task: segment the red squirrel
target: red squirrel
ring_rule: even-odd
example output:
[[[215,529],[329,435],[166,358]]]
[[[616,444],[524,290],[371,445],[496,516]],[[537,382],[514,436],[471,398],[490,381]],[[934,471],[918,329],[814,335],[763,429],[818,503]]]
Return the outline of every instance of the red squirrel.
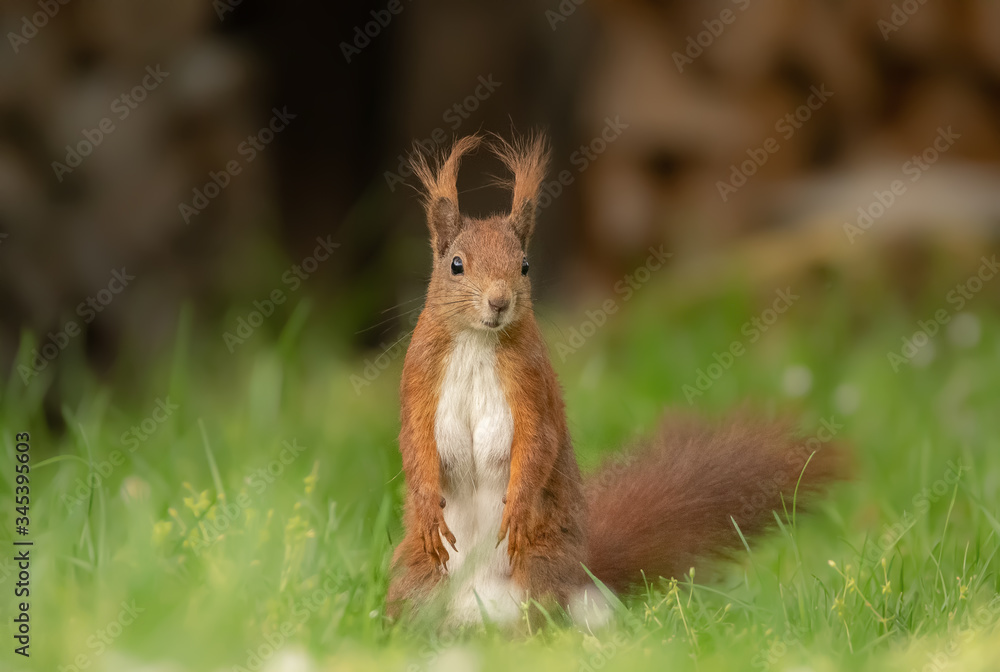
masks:
[[[535,225],[537,199],[549,158],[547,140],[541,135],[509,142],[493,136],[488,145],[510,172],[511,212],[477,220],[460,213],[456,183],[461,158],[483,142],[479,136],[462,137],[434,166],[418,151],[411,165],[422,185],[434,265],[424,305],[406,354],[401,383],[401,427],[399,442],[406,482],[404,513],[405,535],[394,552],[386,613],[395,619],[404,605],[419,606],[443,594],[449,624],[516,621],[528,599],[574,612],[577,601],[600,597],[583,566],[615,592],[647,578],[679,577],[701,561],[742,546],[734,522],[745,536],[765,529],[794,493],[814,493],[839,475],[839,453],[830,445],[810,456],[782,425],[737,418],[715,427],[694,420],[666,421],[658,433],[626,460],[608,464],[588,479],[581,477],[569,434],[561,389],[533,313],[527,248]]]

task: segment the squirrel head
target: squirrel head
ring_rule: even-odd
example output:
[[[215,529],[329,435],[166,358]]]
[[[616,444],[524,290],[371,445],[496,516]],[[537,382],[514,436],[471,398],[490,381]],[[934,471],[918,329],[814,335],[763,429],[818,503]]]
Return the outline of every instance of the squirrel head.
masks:
[[[446,157],[441,155],[433,168],[422,153],[415,153],[411,159],[411,166],[422,184],[433,258],[432,272],[425,308],[434,318],[443,322],[453,331],[467,330],[500,331],[516,323],[532,311],[527,248],[534,227],[537,196],[548,162],[549,152],[546,137],[539,135],[509,142],[497,136],[492,137],[489,147],[511,172],[511,178],[501,182],[512,191],[511,212],[478,219],[463,215],[459,209],[457,187],[458,169],[462,156],[478,147],[483,139],[473,134],[457,140]]]

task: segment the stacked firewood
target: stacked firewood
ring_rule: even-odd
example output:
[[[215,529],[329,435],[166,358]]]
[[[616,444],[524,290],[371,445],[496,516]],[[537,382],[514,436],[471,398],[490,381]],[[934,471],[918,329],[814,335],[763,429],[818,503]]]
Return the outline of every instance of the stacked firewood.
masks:
[[[280,286],[280,276],[259,267],[270,258],[302,259],[328,234],[342,245],[336,263],[324,267],[336,280],[309,285],[371,310],[360,322],[423,291],[426,266],[421,208],[407,182],[405,156],[415,139],[432,151],[467,133],[548,128],[555,150],[533,254],[544,261],[539,291],[608,285],[662,243],[679,263],[701,264],[703,255],[755,235],[762,267],[780,267],[791,259],[874,250],[882,238],[929,230],[933,236],[991,237],[1000,218],[1000,5],[990,0],[543,0],[510,0],[502,8],[456,0],[400,4],[398,12],[347,3],[249,3],[238,0],[4,0],[0,10],[0,261],[0,361],[9,362],[23,327],[57,337],[71,319],[84,324],[88,349],[113,351],[123,336],[148,345],[171,337],[178,304],[188,297],[216,321],[241,301]],[[507,198],[478,177],[500,168],[481,152],[459,179],[464,208],[475,215],[504,208]],[[273,149],[256,152],[253,162],[238,147],[268,122],[272,102],[299,116]],[[136,279],[90,322],[78,311],[123,269]],[[233,160],[240,174],[221,174]]]
[[[585,255],[601,269],[621,269],[651,243],[665,241],[685,258],[716,247],[733,236],[775,228],[815,227],[834,251],[855,250],[858,231],[869,240],[930,228],[937,235],[994,235],[1000,217],[1000,5],[991,1],[855,0],[833,3],[822,0],[739,0],[624,2],[593,3],[601,27],[596,58],[585,77],[580,107],[583,144],[598,141],[608,115],[619,115],[629,126],[582,177],[581,196],[587,241]]]
[[[123,334],[131,332],[139,346],[172,338],[180,297],[234,284],[218,278],[231,270],[267,208],[266,156],[248,164],[236,149],[262,122],[253,116],[254,65],[248,55],[215,32],[223,18],[204,0],[99,0],[5,0],[0,10],[0,136],[0,242],[0,361],[9,362],[23,326],[41,336],[39,347],[53,340],[62,345],[67,328],[93,354],[113,350]],[[240,174],[202,200],[198,195],[235,158],[244,164]],[[219,250],[229,251],[229,265],[217,263]]]

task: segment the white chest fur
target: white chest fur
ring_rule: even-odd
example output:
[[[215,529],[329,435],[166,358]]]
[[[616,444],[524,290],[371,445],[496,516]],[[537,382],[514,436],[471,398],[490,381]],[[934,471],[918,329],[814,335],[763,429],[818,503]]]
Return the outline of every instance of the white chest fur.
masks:
[[[458,553],[450,550],[451,617],[457,622],[480,621],[480,600],[492,620],[505,621],[517,618],[524,593],[510,580],[510,568],[505,542],[496,546],[510,470],[510,452],[514,430],[512,414],[496,369],[496,336],[490,333],[469,332],[458,335],[446,366],[435,421],[435,437],[442,468],[442,491],[447,503],[444,512],[445,520],[457,540]]]

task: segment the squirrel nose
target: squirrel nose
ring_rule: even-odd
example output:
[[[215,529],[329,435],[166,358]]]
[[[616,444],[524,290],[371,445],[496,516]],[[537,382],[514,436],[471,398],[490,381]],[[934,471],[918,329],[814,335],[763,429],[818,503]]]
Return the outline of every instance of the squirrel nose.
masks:
[[[497,313],[501,313],[508,308],[510,302],[509,298],[490,298],[488,301],[490,307]]]

